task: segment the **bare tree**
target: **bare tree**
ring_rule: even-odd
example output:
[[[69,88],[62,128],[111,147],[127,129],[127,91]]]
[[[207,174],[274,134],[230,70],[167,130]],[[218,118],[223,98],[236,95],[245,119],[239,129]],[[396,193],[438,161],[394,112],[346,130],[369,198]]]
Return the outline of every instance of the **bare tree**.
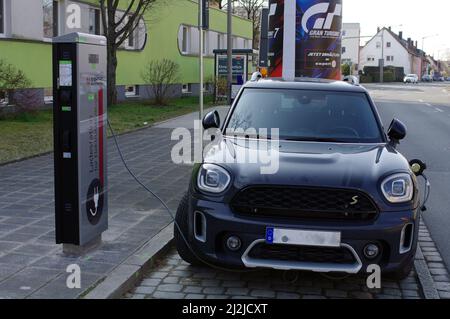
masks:
[[[259,44],[260,25],[261,15],[261,11],[266,1],[262,0],[237,0],[238,4],[237,13],[238,14],[252,21],[253,29],[253,48],[258,48]]]
[[[117,102],[116,79],[116,71],[118,63],[117,56],[117,50],[124,42],[136,29],[147,11],[154,5],[157,0],[131,0],[127,2],[128,4],[124,10],[118,10],[119,2],[123,4],[123,1],[117,0],[99,0],[100,3],[102,22],[104,34],[107,39],[107,64],[108,100],[108,105],[114,104]]]
[[[148,62],[141,73],[141,76],[144,82],[150,86],[153,92],[155,104],[160,105],[165,105],[167,102],[167,94],[169,89],[171,85],[176,83],[179,78],[179,73],[180,67],[177,63],[167,59],[164,59],[159,61],[152,61]]]

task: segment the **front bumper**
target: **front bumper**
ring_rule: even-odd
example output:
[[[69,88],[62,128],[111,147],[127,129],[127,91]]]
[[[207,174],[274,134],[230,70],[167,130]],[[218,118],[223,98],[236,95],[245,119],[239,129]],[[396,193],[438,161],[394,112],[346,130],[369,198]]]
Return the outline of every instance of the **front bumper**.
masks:
[[[368,222],[342,222],[319,220],[301,220],[266,217],[252,217],[236,215],[227,204],[199,199],[193,195],[189,195],[189,221],[187,237],[196,253],[205,261],[227,267],[267,268],[287,270],[308,270],[318,272],[333,272],[358,273],[366,270],[369,265],[378,264],[383,272],[391,272],[400,269],[410,262],[414,257],[417,245],[417,237],[419,221],[419,211],[380,212],[376,220]],[[354,255],[355,259],[353,263],[346,264],[295,262],[256,259],[249,256],[251,249],[258,244],[265,243],[266,231],[267,227],[305,230],[341,232],[341,248],[346,249]],[[406,225],[413,225],[412,237],[410,241],[410,249],[403,250],[400,243],[403,231]],[[365,246],[370,243],[375,243],[381,248],[381,252],[376,259],[367,259],[363,252]],[[243,243],[239,251],[231,251],[226,246],[226,239],[232,235],[238,236]],[[196,222],[194,215],[202,220],[198,227],[202,227],[202,236],[196,236]]]

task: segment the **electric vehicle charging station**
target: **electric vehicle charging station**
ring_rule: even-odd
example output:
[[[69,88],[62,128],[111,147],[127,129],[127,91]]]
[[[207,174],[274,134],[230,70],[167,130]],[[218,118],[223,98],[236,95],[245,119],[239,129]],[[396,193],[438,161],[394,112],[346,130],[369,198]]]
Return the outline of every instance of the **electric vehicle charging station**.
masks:
[[[56,244],[63,244],[63,250],[68,252],[82,250],[101,241],[101,235],[108,227],[107,156],[106,134],[107,116],[107,70],[106,37],[79,33],[71,33],[53,39],[53,77],[54,99],[54,156]]]

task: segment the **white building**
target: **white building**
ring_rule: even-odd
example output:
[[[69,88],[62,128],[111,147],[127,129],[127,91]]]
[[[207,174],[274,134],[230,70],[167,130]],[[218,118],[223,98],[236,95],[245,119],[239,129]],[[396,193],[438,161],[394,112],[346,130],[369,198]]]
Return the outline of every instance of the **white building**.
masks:
[[[357,71],[359,62],[360,48],[360,23],[343,23],[342,36],[342,63],[346,63],[352,65],[353,71]]]
[[[421,57],[422,51],[417,48],[417,42],[414,43],[409,37],[406,41],[403,37],[403,33],[401,32],[397,35],[389,28],[384,28],[377,31],[377,34],[367,42],[365,46],[361,48],[360,55],[359,70],[363,70],[367,66],[375,67],[379,66],[379,60],[384,59],[385,66],[403,67],[405,75],[406,74],[414,73],[420,76],[423,72],[420,71],[421,67]]]

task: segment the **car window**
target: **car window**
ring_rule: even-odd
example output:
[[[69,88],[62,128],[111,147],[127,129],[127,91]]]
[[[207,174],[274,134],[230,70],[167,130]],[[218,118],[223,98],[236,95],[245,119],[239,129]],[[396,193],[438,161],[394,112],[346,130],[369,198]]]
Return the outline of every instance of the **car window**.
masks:
[[[263,89],[245,88],[242,93],[230,117],[225,131],[225,135],[237,135],[241,134],[250,135],[246,132],[258,132],[262,129],[267,129],[269,134],[272,128],[278,128],[280,139],[287,140],[322,141],[330,141],[348,143],[376,143],[383,142],[381,131],[367,97],[364,93],[325,91],[316,91],[277,89]]]

